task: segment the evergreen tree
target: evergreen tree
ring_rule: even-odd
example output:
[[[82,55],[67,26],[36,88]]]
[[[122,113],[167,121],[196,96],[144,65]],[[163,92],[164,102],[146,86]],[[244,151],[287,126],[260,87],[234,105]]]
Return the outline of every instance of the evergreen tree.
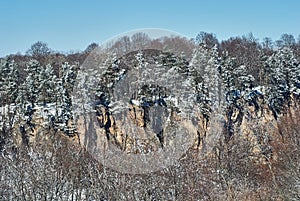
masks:
[[[286,81],[286,82],[290,95],[297,95],[297,97],[300,93],[300,71],[299,67],[300,63],[297,61],[293,52],[290,48],[286,47],[283,47],[285,48],[279,50],[277,58],[277,62],[276,65],[278,65],[280,69],[282,69],[283,74]]]
[[[265,61],[264,71],[267,88],[266,95],[267,95],[267,99],[269,106],[273,112],[274,115],[277,119],[278,113],[279,115],[287,102],[289,104],[292,96],[290,95],[294,95],[298,96],[300,91],[300,73],[299,64],[295,58],[290,48],[286,47],[280,49],[268,58],[266,62]]]
[[[1,105],[5,105],[14,103],[16,99],[18,92],[18,88],[19,76],[17,66],[14,61],[7,58],[3,60],[1,60],[0,67],[0,89]]]
[[[70,131],[68,127],[69,123],[73,120],[72,103],[72,97],[74,85],[76,80],[77,66],[75,65],[71,65],[68,63],[64,63],[62,66],[61,76],[58,82],[57,89],[57,98],[56,105],[57,103],[56,115],[57,120],[64,125],[64,131],[69,135],[71,131]]]
[[[94,88],[96,88],[96,92],[95,93],[96,97],[99,101],[99,104],[104,105],[102,106],[108,107],[108,105],[110,101],[111,96],[110,92],[114,85],[121,77],[125,72],[125,69],[121,69],[119,65],[121,61],[117,58],[117,54],[115,53],[110,53],[109,55],[108,53],[106,60],[105,60],[103,68],[101,70],[104,72],[98,73],[98,69],[92,69],[92,71],[95,71],[95,75],[101,75],[101,77],[96,78],[95,76],[96,80],[91,80],[92,76],[90,74],[93,72],[87,72],[89,76],[90,82],[95,82],[100,84]]]
[[[74,93],[73,102],[73,108],[76,115],[85,115],[95,110],[95,106],[100,105],[99,100],[97,100],[99,91],[99,83],[100,77],[99,79],[100,72],[99,74],[98,69],[94,69],[92,68],[90,69],[80,69],[80,71],[78,71],[78,75],[76,77],[76,85],[74,86],[73,95]]]
[[[225,52],[223,58],[222,63],[219,68],[220,73],[223,81],[224,86],[224,90],[226,97],[226,106],[225,110],[226,120],[225,126],[226,130],[225,137],[225,141],[228,142],[231,138],[234,133],[234,123],[238,123],[239,126],[242,122],[242,119],[244,115],[244,111],[246,107],[246,103],[249,102],[249,95],[251,92],[253,86],[254,78],[253,76],[248,74],[245,65],[237,65],[236,59],[231,57]],[[236,118],[232,117],[237,114]]]
[[[229,103],[236,102],[237,99],[244,98],[251,90],[253,88],[254,78],[253,76],[247,73],[247,69],[246,66],[237,64],[235,58],[233,58],[229,56],[225,53],[223,59],[222,64],[219,69],[224,85],[225,92],[226,96],[226,98]]]
[[[45,105],[46,103],[50,103],[55,101],[55,90],[57,87],[57,78],[51,65],[47,65],[46,67],[42,67],[42,68],[39,75],[40,84],[38,87],[39,94],[38,101],[43,103]]]
[[[216,46],[211,49],[207,48],[205,44],[200,44],[194,51],[190,66],[190,70],[194,80],[194,83],[197,96],[197,100],[200,105],[200,109],[204,117],[208,119],[212,110],[217,108],[220,103],[220,84],[218,68],[220,64],[220,60],[219,60]]]
[[[8,143],[11,143],[11,139],[12,131],[15,119],[17,113],[15,103],[17,97],[18,91],[18,86],[19,76],[18,72],[17,67],[14,61],[7,58],[0,61],[0,116],[0,151],[2,151]]]
[[[27,63],[27,68],[25,69],[27,73],[27,76],[25,81],[24,86],[26,89],[26,96],[22,98],[24,98],[30,103],[33,109],[38,100],[38,98],[40,95],[40,86],[42,81],[40,75],[42,71],[43,68],[42,67],[37,60],[30,60],[28,64]]]

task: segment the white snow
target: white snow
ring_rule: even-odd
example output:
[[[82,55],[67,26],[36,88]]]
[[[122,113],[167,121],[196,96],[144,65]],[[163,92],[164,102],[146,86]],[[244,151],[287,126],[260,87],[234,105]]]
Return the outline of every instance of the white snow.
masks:
[[[266,89],[266,87],[264,86],[259,86],[252,88],[251,92],[252,91],[256,91],[260,94],[265,95]]]
[[[137,100],[133,100],[135,99],[131,100],[131,102],[135,105],[140,106],[140,102]]]

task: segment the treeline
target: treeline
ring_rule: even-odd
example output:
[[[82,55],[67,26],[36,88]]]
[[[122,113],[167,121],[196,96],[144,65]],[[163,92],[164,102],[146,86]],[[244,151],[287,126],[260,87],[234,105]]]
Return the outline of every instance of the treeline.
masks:
[[[222,54],[227,53],[230,57],[235,58],[236,65],[244,65],[248,73],[255,77],[255,83],[259,84],[261,81],[261,73],[264,60],[278,50],[287,47],[291,49],[295,57],[299,62],[300,58],[300,39],[296,40],[294,36],[290,34],[282,34],[281,38],[274,41],[270,38],[266,36],[261,42],[251,33],[241,37],[232,37],[226,40],[219,41],[214,33],[201,32],[193,39],[188,39],[175,36],[171,38],[168,37],[156,39],[152,39],[147,35],[143,33],[134,34],[132,37],[124,36],[120,38],[112,44],[108,44],[110,48],[117,52],[125,52],[132,48],[136,49],[144,46],[150,43],[149,48],[157,48],[162,49],[165,44],[173,47],[174,51],[178,50],[183,51],[189,55],[197,44],[205,43],[208,48],[210,48],[216,45],[219,53]],[[19,54],[13,55],[9,55],[5,57],[15,61],[18,67],[21,80],[25,78],[26,74],[25,70],[26,66],[26,63],[33,59],[37,60],[43,66],[50,64],[53,68],[55,74],[58,76],[60,68],[64,62],[81,65],[92,50],[100,46],[96,43],[92,43],[83,51],[64,53],[57,52],[48,47],[47,43],[39,41],[31,46],[26,52],[25,55]]]

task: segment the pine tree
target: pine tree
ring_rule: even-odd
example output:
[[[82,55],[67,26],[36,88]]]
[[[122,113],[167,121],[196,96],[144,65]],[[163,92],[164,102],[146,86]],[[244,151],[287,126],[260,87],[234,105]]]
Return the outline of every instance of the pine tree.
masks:
[[[300,71],[299,66],[300,64],[295,57],[295,56],[293,52],[290,48],[286,47],[283,47],[285,48],[279,50],[277,60],[277,64],[282,71],[289,91],[290,95],[297,95],[297,97],[300,93]]]
[[[46,67],[42,67],[42,68],[39,75],[40,84],[38,87],[39,94],[38,101],[43,103],[44,106],[46,103],[50,103],[55,101],[54,96],[57,83],[57,78],[51,65],[47,65]]]
[[[94,69],[93,68],[89,69],[80,69],[80,71],[78,71],[78,75],[76,77],[76,82],[73,94],[74,94],[73,101],[73,108],[76,115],[85,115],[89,113],[94,111],[96,106],[99,104],[99,100],[98,102],[97,99],[99,91],[97,91],[100,78],[99,79],[100,72],[99,74],[98,69]]]
[[[125,72],[125,69],[121,69],[119,65],[121,61],[117,58],[117,54],[115,53],[111,53],[109,54],[108,54],[103,67],[101,70],[103,72],[99,73],[98,74],[98,69],[92,69],[92,71],[96,71],[94,75],[102,75],[101,77],[97,77],[98,82],[96,83],[100,83],[96,86],[96,90],[95,94],[98,100],[99,100],[99,104],[104,105],[102,106],[108,107],[110,100],[112,94],[110,94],[111,89],[115,86],[114,85],[121,77]],[[96,82],[95,80],[91,80],[89,81]],[[91,72],[87,72],[89,76]]]
[[[225,52],[223,55],[222,63],[219,67],[219,71],[221,75],[223,82],[224,92],[226,96],[226,105],[225,112],[226,120],[225,127],[227,132],[225,134],[225,141],[228,142],[231,138],[234,133],[235,128],[233,124],[237,122],[239,126],[242,122],[242,120],[244,115],[244,111],[246,107],[246,103],[249,102],[249,94],[252,90],[254,79],[255,78],[246,71],[246,66],[237,64],[236,59],[231,57]],[[232,116],[237,115],[235,119]]]
[[[40,75],[42,71],[42,67],[37,60],[30,60],[28,64],[27,63],[27,68],[25,69],[27,73],[27,76],[25,81],[24,86],[26,89],[26,96],[22,98],[25,98],[30,104],[31,102],[31,107],[34,108],[38,100],[38,98],[40,95],[40,87],[42,80],[40,79]]]
[[[299,95],[300,84],[299,73],[300,75],[299,65],[292,52],[290,48],[286,47],[280,49],[268,58],[265,63],[264,70],[265,78],[267,86],[267,99],[269,106],[273,112],[276,119],[279,113],[284,109],[285,105],[290,103],[292,95]]]
[[[0,116],[0,151],[3,150],[8,143],[11,142],[11,138],[13,126],[14,125],[17,112],[15,103],[17,98],[18,88],[19,76],[17,66],[13,60],[7,58],[0,61]]]
[[[237,104],[237,100],[241,99],[245,99],[247,94],[252,90],[254,81],[254,77],[252,75],[248,74],[246,66],[242,65],[237,65],[235,58],[233,58],[229,56],[225,53],[223,59],[222,64],[219,69],[220,69],[220,73],[224,84],[224,88],[226,96],[226,99],[229,104],[234,103],[232,104]]]
[[[76,80],[77,72],[77,66],[75,65],[70,65],[69,63],[65,63],[62,65],[61,76],[58,81],[57,89],[57,98],[56,105],[57,103],[56,115],[56,119],[64,125],[64,128],[63,128],[67,135],[71,134],[74,132],[69,130],[68,124],[69,126],[70,121],[73,121],[73,115],[72,108],[73,110],[72,101],[72,97],[74,85]]]
[[[17,66],[14,61],[9,59],[10,58],[5,58],[7,59],[1,60],[0,67],[0,87],[1,105],[5,105],[14,103],[16,99],[18,92],[18,88],[19,76]]]
[[[27,90],[25,84],[23,83],[19,86],[18,90],[18,94],[16,100],[16,108],[18,116],[19,121],[25,121],[26,106],[28,102],[27,102],[26,98],[27,94]]]
[[[218,70],[220,63],[216,46],[211,49],[207,48],[205,44],[200,44],[194,51],[190,66],[190,70],[194,80],[195,89],[197,94],[197,100],[199,104],[200,109],[205,118],[209,119],[211,111],[216,109],[219,105],[221,101],[220,92],[220,83],[219,74]]]

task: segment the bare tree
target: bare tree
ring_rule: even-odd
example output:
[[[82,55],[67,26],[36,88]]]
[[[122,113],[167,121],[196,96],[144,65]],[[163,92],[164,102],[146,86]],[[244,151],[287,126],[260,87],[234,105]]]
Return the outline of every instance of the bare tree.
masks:
[[[200,32],[196,37],[196,42],[199,44],[203,43],[204,44],[208,46],[210,48],[211,48],[216,45],[219,44],[218,40],[215,35],[216,34],[204,32]]]
[[[143,49],[145,48],[147,44],[149,44],[151,40],[150,38],[147,34],[140,32],[138,33],[137,33],[131,36],[131,39],[132,45],[135,50],[139,49]]]
[[[35,42],[33,45],[32,44],[30,49],[26,51],[26,54],[32,56],[36,57],[41,56],[45,56],[50,54],[51,53],[51,49],[49,48],[47,43],[41,41],[37,41],[39,42]]]
[[[281,40],[283,41],[283,45],[289,47],[290,47],[296,44],[296,41],[293,35],[289,34],[285,34],[287,33],[281,35]]]
[[[249,34],[249,36],[237,37],[233,37],[227,40],[221,42],[221,51],[229,52],[228,53],[228,55],[234,58],[237,65],[242,65],[246,66],[247,72],[253,76],[255,76],[254,77],[256,81],[260,81],[260,73],[259,69],[262,64],[261,57],[261,46],[253,36],[253,35]]]
[[[273,48],[273,43],[271,38],[270,37],[267,37],[263,38],[263,40],[262,45],[264,49],[269,50]]]

